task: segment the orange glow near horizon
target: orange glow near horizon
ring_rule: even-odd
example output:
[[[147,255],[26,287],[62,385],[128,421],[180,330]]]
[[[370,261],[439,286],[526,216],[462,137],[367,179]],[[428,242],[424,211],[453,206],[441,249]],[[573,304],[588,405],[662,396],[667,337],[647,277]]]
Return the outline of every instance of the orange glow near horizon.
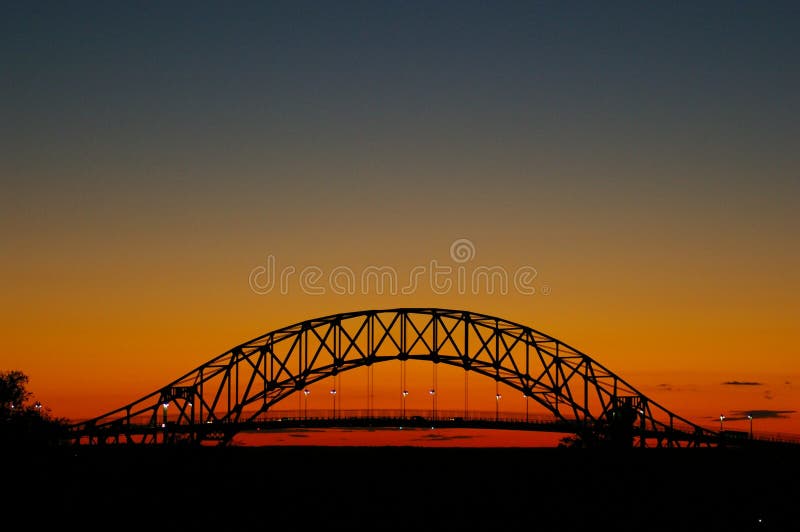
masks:
[[[754,433],[764,435],[800,433],[792,407],[800,398],[797,385],[800,375],[776,372],[713,371],[700,364],[697,369],[672,370],[666,369],[644,369],[634,358],[626,372],[615,368],[625,363],[618,357],[614,365],[595,355],[596,360],[610,368],[653,400],[680,415],[711,429],[719,429],[718,415],[725,414],[725,430],[750,430],[744,411],[763,411],[753,421]],[[121,371],[116,371],[116,364],[106,358],[96,359],[108,365],[107,369],[85,367],[78,373],[59,372],[50,383],[38,373],[32,373],[31,387],[56,416],[64,416],[76,421],[96,416],[128,403],[156,389],[205,361],[208,357],[191,361],[187,356],[169,358],[169,353],[182,352],[185,348],[178,342],[174,345],[160,343],[157,350],[165,358],[144,364],[142,358],[119,353],[116,360]],[[437,410],[441,413],[460,413],[467,407],[470,412],[484,412],[488,417],[498,408],[502,415],[522,416],[526,409],[526,400],[516,391],[500,383],[501,404],[496,405],[494,380],[471,373],[468,381],[469,401],[465,406],[463,369],[439,364],[437,380]],[[338,388],[336,408],[340,411],[364,410],[367,404],[366,373],[364,367],[341,374],[335,386],[330,378],[310,386],[307,408],[319,412],[331,408],[329,389],[334,386]],[[433,385],[432,364],[418,361],[408,361],[406,411],[425,415],[431,411],[432,403],[428,391]],[[400,410],[402,404],[398,361],[374,365],[374,408]],[[287,397],[276,409],[299,412],[305,407],[302,395]],[[527,407],[530,416],[547,416],[548,412],[533,400],[528,400]],[[319,444],[348,444],[358,435],[349,435],[337,443],[337,437],[325,436]],[[160,372],[151,369],[160,365],[170,368],[172,375],[160,379]],[[466,445],[491,439],[470,436]],[[302,438],[293,437],[280,441],[284,445]],[[313,443],[316,436],[312,433],[302,443]],[[377,438],[378,442],[392,443],[393,439]],[[532,441],[533,436],[517,437],[522,441]],[[446,445],[446,441],[456,441],[442,438],[436,445]],[[191,345],[205,337],[191,337]],[[125,365],[132,360],[139,360],[138,364]],[[213,337],[215,332],[209,328],[206,333]],[[413,445],[429,441],[423,438]]]

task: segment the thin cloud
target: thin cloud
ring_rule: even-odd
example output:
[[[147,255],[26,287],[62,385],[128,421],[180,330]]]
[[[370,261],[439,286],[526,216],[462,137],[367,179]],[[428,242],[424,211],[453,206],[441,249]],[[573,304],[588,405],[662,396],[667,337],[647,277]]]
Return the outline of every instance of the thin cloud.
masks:
[[[734,380],[732,381],[726,381],[721,384],[725,385],[746,386],[760,386],[764,384],[760,382],[750,381],[742,381]]]
[[[796,410],[750,410],[746,411],[734,411],[730,417],[726,417],[725,419],[730,421],[745,420],[750,416],[754,419],[784,419],[788,418],[790,414],[796,413]]]
[[[655,390],[665,392],[677,391],[684,392],[698,392],[696,386],[689,384],[679,384],[665,383],[661,383],[654,386],[653,387]]]

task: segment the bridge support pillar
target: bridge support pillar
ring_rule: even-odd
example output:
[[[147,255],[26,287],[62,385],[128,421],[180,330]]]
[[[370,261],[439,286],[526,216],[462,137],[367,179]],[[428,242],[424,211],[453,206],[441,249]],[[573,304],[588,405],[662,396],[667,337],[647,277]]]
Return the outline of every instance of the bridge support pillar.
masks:
[[[635,397],[617,397],[615,407],[610,411],[609,433],[608,435],[610,444],[614,447],[619,448],[632,448],[634,437],[634,424],[636,420],[636,406],[634,402]]]

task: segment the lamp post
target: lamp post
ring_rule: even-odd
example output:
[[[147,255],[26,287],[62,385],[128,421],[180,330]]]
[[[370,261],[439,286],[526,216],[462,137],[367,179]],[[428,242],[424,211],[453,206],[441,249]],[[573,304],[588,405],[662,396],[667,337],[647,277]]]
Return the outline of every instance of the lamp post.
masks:
[[[646,423],[645,412],[643,408],[638,408],[637,410],[639,414],[640,430],[640,437],[639,444],[640,448],[646,448],[646,439],[645,435],[646,429]]]
[[[434,420],[435,422],[436,416],[435,396],[436,392],[432,387],[429,391],[429,395],[431,396],[432,402],[432,420]]]
[[[409,394],[408,390],[403,389],[402,394],[402,414],[401,416],[404,420],[406,416],[406,398]]]
[[[753,438],[753,418],[752,414],[748,414],[747,416],[750,425],[749,436],[752,441]]]
[[[725,418],[726,417],[722,414],[721,413],[719,417],[720,423],[720,435],[723,431],[723,422]]]
[[[168,411],[169,402],[165,402],[162,404],[163,408],[163,420],[162,424],[163,432],[163,443],[166,444],[168,440],[168,431],[167,427]]]
[[[502,397],[503,396],[499,393],[497,393],[496,396],[496,417],[495,422],[499,421],[499,406],[500,400]]]
[[[335,400],[336,394],[337,392],[335,388],[334,388],[330,390],[330,392],[332,399],[332,418],[335,419],[336,417],[336,404]]]
[[[307,419],[308,409],[308,401],[311,391],[307,388],[303,390],[303,392],[305,397],[304,412],[304,418]]]
[[[523,396],[525,401],[525,415],[526,413],[525,420],[527,424],[529,421],[529,411],[528,394],[523,392]]]

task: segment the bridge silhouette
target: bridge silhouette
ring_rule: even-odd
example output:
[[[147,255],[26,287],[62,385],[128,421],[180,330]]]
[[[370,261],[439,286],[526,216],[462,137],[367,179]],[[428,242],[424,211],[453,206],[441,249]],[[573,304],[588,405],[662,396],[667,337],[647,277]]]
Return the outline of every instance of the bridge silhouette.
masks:
[[[163,387],[120,408],[70,427],[70,441],[81,444],[156,444],[213,441],[228,443],[238,432],[293,427],[380,426],[428,426],[543,430],[577,435],[584,443],[622,447],[641,446],[673,447],[718,445],[721,435],[667,410],[591,357],[557,339],[529,327],[492,316],[467,311],[432,308],[401,308],[343,313],[307,320],[267,333],[230,349]],[[275,411],[278,404],[295,394],[307,394],[310,385],[355,369],[390,361],[401,361],[402,407],[398,412],[375,409],[370,395],[364,411],[336,411],[336,388],[331,389],[333,407],[329,414],[311,416],[299,409],[292,415]],[[512,388],[526,397],[526,415],[505,413],[496,410],[494,415],[471,411],[449,412],[437,411],[436,367],[441,364],[458,367],[466,372]],[[405,362],[424,361],[433,364],[432,409],[418,413],[405,409]],[[544,408],[548,416],[531,418],[527,413],[528,398]]]

